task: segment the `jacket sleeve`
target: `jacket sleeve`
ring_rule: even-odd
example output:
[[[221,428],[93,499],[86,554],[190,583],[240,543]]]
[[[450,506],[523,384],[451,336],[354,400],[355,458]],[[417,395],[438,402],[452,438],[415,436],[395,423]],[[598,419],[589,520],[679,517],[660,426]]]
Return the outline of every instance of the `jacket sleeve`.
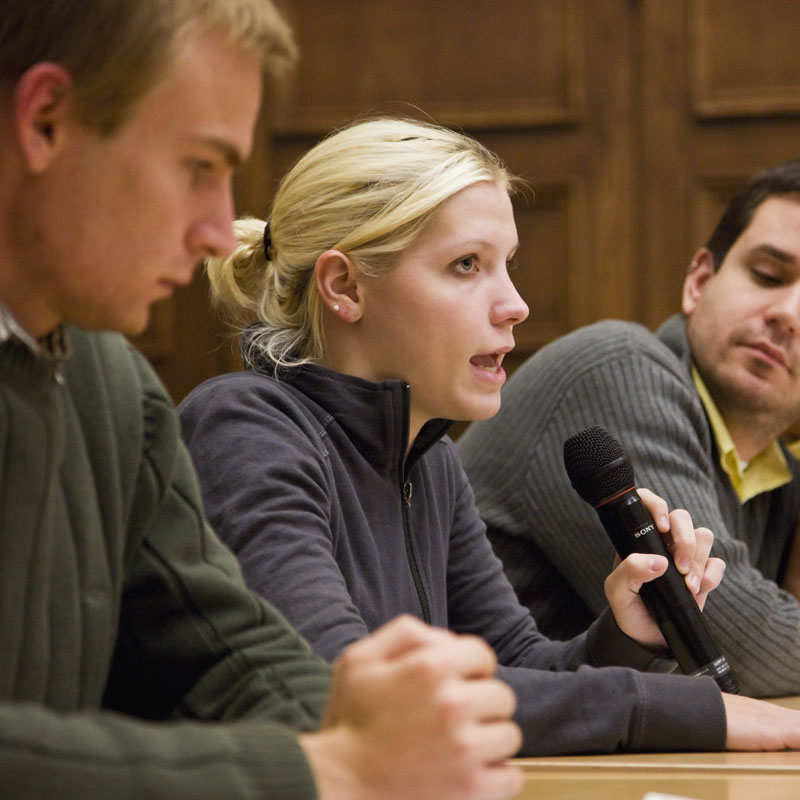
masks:
[[[604,612],[586,632],[565,643],[542,636],[528,610],[521,606],[486,538],[467,480],[457,463],[454,470],[457,498],[448,567],[449,613],[453,630],[483,636],[494,648],[499,661],[498,676],[509,683],[517,695],[516,719],[523,732],[522,755],[541,755],[628,750],[723,750],[726,726],[721,694],[713,680],[640,671],[659,660],[620,631],[609,611]]]
[[[130,498],[127,541],[120,602],[118,641],[102,708],[58,712],[42,705],[21,702],[0,704],[0,792],[4,798],[137,797],[202,800],[206,798],[315,798],[314,778],[297,738],[297,732],[316,728],[326,696],[329,671],[279,614],[245,588],[234,557],[223,547],[206,524],[191,462],[177,435],[177,422],[169,401],[143,358],[110,341],[90,357],[133,360],[144,414],[143,456]],[[95,424],[124,425],[124,421],[97,418]]]
[[[475,428],[468,441],[471,479],[476,486],[482,513],[502,515],[506,522],[500,525],[519,541],[504,557],[514,558],[520,571],[537,570],[536,559],[546,558],[597,615],[606,605],[602,586],[614,553],[595,512],[574,493],[563,468],[562,450],[564,439],[593,424],[603,425],[621,442],[632,458],[638,485],[652,489],[673,507],[687,508],[696,526],[708,526],[715,536],[712,554],[727,562],[723,583],[709,596],[704,612],[717,643],[726,655],[744,693],[756,696],[788,695],[800,692],[800,604],[760,570],[767,550],[780,552],[795,522],[787,507],[797,505],[796,497],[785,503],[783,518],[774,512],[797,493],[795,486],[758,497],[741,507],[731,489],[718,485],[712,434],[686,368],[649,334],[634,333],[631,327],[607,322],[584,335],[569,337],[524,367],[498,418]],[[494,452],[481,465],[475,458],[482,445]],[[505,463],[515,464],[515,475],[502,468]]]
[[[296,732],[287,726],[256,720],[222,723],[183,722],[179,723],[148,722],[109,712],[58,713],[37,704],[0,704],[0,789],[7,800],[27,800],[32,797],[65,800],[97,797],[163,800],[226,800],[230,798],[298,800],[317,797],[313,776],[297,741]]]
[[[306,638],[317,654],[332,662],[346,646],[369,633],[334,554],[333,508],[337,493],[318,430],[278,392],[272,394],[266,382],[245,373],[200,386],[181,406],[182,433],[195,461],[209,518],[239,560],[247,584],[284,613],[292,625]]]

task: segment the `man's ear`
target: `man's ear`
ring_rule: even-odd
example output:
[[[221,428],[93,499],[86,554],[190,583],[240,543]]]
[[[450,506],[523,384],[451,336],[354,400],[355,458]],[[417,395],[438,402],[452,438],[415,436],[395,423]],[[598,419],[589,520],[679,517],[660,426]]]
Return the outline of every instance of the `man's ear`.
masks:
[[[327,250],[317,258],[314,269],[317,288],[324,305],[337,317],[347,322],[355,322],[361,318],[363,311],[363,297],[358,285],[362,274],[349,256],[339,250]]]
[[[714,260],[710,251],[706,248],[700,248],[694,255],[690,264],[688,273],[684,280],[682,295],[682,309],[685,316],[690,316],[696,306],[698,301],[707,282],[714,274]]]
[[[38,175],[46,170],[60,149],[65,131],[65,123],[71,112],[72,96],[70,89],[72,81],[69,73],[57,63],[41,62],[28,69],[17,82],[14,93],[12,111],[14,128],[21,152],[31,172]]]

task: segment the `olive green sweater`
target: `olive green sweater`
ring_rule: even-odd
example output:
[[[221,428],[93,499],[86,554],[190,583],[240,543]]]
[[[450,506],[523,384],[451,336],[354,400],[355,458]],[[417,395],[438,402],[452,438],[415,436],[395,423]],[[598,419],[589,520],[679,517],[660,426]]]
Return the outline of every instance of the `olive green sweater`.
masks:
[[[120,336],[71,330],[74,352],[63,364],[39,359],[13,339],[0,345],[0,795],[6,800],[18,798],[192,798],[315,798],[314,780],[295,734],[316,727],[327,692],[328,669],[275,611],[245,589],[235,561],[206,524],[190,461],[180,441],[172,404],[144,359]]]

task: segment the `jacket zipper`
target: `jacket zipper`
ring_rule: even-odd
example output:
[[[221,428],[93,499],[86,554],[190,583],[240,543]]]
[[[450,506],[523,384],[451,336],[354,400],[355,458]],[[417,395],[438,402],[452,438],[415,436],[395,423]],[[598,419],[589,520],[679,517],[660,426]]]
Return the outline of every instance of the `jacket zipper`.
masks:
[[[405,454],[404,451],[400,464],[400,473],[401,505],[406,551],[415,587],[420,601],[423,621],[429,624],[432,622],[429,603],[423,583],[409,526],[408,511],[410,506],[413,488],[412,482],[405,480],[404,472]],[[409,389],[408,384],[403,384],[403,428],[407,435],[409,423],[408,417],[409,395]]]

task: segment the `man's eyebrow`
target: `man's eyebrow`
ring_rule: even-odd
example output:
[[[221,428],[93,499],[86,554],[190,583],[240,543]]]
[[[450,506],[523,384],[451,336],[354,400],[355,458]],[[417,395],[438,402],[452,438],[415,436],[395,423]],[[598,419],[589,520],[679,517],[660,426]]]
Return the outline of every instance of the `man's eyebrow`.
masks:
[[[750,254],[752,256],[765,255],[777,261],[789,264],[795,263],[797,259],[793,254],[767,243],[763,243],[755,246],[751,249]]]
[[[223,139],[215,137],[200,137],[199,143],[212,148],[220,152],[226,162],[231,168],[236,169],[240,167],[244,162],[245,158],[239,150],[229,142]]]

